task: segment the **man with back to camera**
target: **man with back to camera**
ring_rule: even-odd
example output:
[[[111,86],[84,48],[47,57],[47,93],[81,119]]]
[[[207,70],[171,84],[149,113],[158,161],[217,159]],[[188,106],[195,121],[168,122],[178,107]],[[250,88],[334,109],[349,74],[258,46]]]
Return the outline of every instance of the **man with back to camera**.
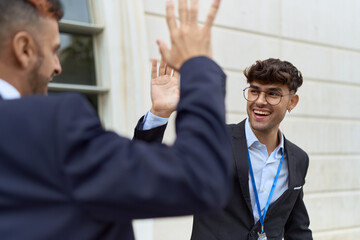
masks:
[[[177,110],[179,115],[177,120],[178,138],[172,147],[160,144],[148,144],[141,141],[131,141],[103,129],[93,109],[85,99],[77,94],[58,94],[46,97],[48,83],[54,75],[61,73],[61,67],[56,52],[60,45],[58,22],[63,14],[61,6],[57,0],[0,0],[0,137],[0,238],[9,240],[32,239],[134,239],[131,219],[167,216],[174,216],[205,212],[225,205],[230,192],[231,155],[225,123],[225,113],[223,88],[225,76],[220,67],[211,60],[211,27],[219,6],[219,1],[214,1],[204,26],[200,28],[197,23],[197,0],[191,1],[190,9],[184,5],[185,0],[178,0],[183,7],[180,12],[181,16],[190,16],[192,21],[180,20],[180,27],[176,23],[173,1],[167,1],[167,19],[172,41],[171,50],[160,39],[158,43],[161,51],[168,64],[182,74],[181,97]],[[214,177],[210,181],[207,177],[208,173]]]
[[[247,119],[237,124],[227,125],[230,131],[234,158],[234,187],[232,197],[225,207],[220,211],[205,215],[194,215],[192,235],[191,240],[231,240],[236,239],[243,240],[247,239],[272,240],[312,240],[312,233],[309,227],[309,217],[303,201],[303,187],[309,163],[308,157],[305,152],[285,138],[279,127],[286,113],[294,109],[300,97],[295,93],[302,84],[303,80],[301,73],[289,62],[270,58],[256,63],[244,71],[249,86],[243,90],[244,97],[247,101]],[[174,110],[178,96],[164,92],[159,93],[159,89],[154,87],[152,99],[153,105],[143,121],[137,127],[138,136],[144,135],[148,137],[147,141],[161,138],[163,133],[152,128],[165,130],[167,118],[158,118],[153,112],[153,108],[166,113],[168,118]],[[174,82],[171,78],[167,78],[167,82]],[[153,119],[158,120],[154,125]],[[145,130],[141,130],[143,125]]]

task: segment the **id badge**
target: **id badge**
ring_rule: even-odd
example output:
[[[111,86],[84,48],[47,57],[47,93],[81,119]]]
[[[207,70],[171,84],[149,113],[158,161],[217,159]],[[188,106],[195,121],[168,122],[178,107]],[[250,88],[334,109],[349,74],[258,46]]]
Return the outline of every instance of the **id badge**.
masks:
[[[261,232],[263,233],[258,233],[258,240],[267,240],[267,238],[265,232]]]

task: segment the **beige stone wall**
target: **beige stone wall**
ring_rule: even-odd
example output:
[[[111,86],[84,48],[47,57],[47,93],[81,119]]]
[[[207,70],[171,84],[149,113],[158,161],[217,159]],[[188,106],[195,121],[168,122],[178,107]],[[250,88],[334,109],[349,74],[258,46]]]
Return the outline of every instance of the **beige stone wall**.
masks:
[[[352,236],[360,233],[360,110],[360,18],[358,14],[360,7],[359,0],[223,0],[213,31],[214,58],[225,70],[228,76],[227,109],[229,123],[240,122],[245,116],[245,102],[242,96],[242,90],[246,85],[242,71],[257,60],[272,57],[290,61],[302,71],[304,78],[304,85],[299,89],[300,103],[286,118],[281,127],[287,137],[308,152],[311,161],[305,188],[305,199],[311,219],[311,226],[316,240],[338,240],[357,239]],[[149,57],[159,57],[155,41],[158,37],[168,40],[168,35],[165,19],[165,0],[141,0],[143,4]],[[189,239],[191,231],[191,217],[155,220],[151,223],[153,236],[143,239],[168,240]],[[203,20],[211,2],[210,0],[200,0],[200,19]],[[167,141],[171,141],[173,134],[171,130],[167,134]]]

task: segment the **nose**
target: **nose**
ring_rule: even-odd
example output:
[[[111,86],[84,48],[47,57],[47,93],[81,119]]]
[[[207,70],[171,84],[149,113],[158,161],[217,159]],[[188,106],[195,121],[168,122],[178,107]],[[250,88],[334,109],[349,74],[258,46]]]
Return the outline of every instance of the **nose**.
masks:
[[[55,61],[54,75],[57,76],[55,75],[60,75],[62,71],[62,69],[59,58],[58,57],[57,55]]]
[[[260,92],[258,99],[256,101],[257,105],[258,104],[264,105],[267,104],[266,97],[266,96],[265,92]]]

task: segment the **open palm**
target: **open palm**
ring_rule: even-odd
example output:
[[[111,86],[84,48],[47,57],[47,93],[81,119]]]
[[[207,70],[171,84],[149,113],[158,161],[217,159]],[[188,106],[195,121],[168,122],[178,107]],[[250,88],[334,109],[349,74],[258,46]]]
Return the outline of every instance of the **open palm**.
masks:
[[[155,115],[161,117],[168,118],[176,109],[179,99],[180,92],[179,87],[179,73],[175,71],[171,68],[161,59],[159,67],[159,71],[157,71],[157,60],[153,59],[152,63],[151,80],[151,93],[152,107],[150,111]]]

